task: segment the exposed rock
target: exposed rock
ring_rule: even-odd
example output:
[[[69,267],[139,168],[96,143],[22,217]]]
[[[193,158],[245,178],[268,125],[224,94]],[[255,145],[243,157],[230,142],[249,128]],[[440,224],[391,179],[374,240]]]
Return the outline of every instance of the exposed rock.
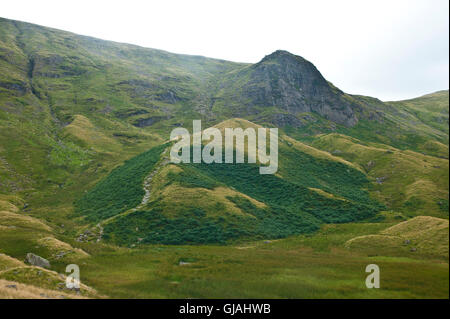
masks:
[[[50,268],[50,264],[49,261],[39,256],[32,253],[28,253],[26,256],[26,262],[27,262],[32,265],[35,266],[46,268]]]
[[[304,126],[303,122],[300,119],[293,115],[288,113],[275,113],[277,114],[272,114],[267,120],[279,127],[289,126],[296,127],[296,128]]]
[[[64,257],[67,253],[68,252],[60,251],[62,252],[59,252],[54,256],[58,259]]]
[[[188,262],[180,261],[179,264],[179,266],[188,265],[192,263]]]
[[[97,224],[95,229],[95,233],[89,229],[78,235],[78,236],[75,240],[79,242],[84,242],[95,241],[99,242],[101,239],[103,235],[103,229],[100,224]]]
[[[25,82],[17,81],[16,83],[4,82],[0,81],[0,88],[5,88],[3,89],[11,90],[13,94],[20,96],[24,95],[27,92],[28,88],[26,83]]]
[[[137,119],[133,124],[134,126],[139,127],[145,127],[150,126],[162,120],[166,120],[171,118],[168,116],[152,116],[152,117]]]
[[[313,64],[299,56],[294,55],[286,51],[279,50],[267,56],[258,63],[236,75],[249,78],[249,80],[237,89],[233,82],[228,83],[230,90],[241,90],[236,102],[246,107],[242,112],[247,114],[251,113],[255,114],[259,111],[255,107],[277,107],[293,115],[299,113],[314,112],[333,122],[347,126],[354,126],[358,121],[354,111],[361,107],[358,103],[328,82],[316,68]]]

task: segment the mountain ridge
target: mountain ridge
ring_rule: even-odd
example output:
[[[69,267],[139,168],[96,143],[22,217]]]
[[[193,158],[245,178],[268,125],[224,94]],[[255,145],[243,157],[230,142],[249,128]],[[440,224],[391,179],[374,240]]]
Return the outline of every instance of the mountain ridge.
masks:
[[[154,49],[107,41],[16,21],[0,18],[0,286],[0,296],[26,296],[23,292],[37,286],[45,289],[38,292],[52,296],[60,290],[66,265],[75,263],[81,266],[83,281],[102,295],[92,295],[83,287],[81,296],[142,297],[146,298],[251,297],[271,298],[350,297],[448,297],[448,245],[437,242],[448,237],[448,90],[405,101],[383,102],[375,98],[345,93],[326,80],[310,62],[284,51],[276,51],[255,64],[238,63],[195,56],[180,55]],[[243,163],[235,167],[197,164],[170,164],[166,157],[170,132],[177,127],[192,128],[192,120],[202,120],[202,127],[279,127],[279,169],[276,175],[261,177],[255,165]],[[361,288],[361,263],[381,265],[387,280],[380,291]],[[51,283],[38,269],[20,262],[31,252],[51,262]],[[397,239],[376,245],[355,238],[390,238],[382,232],[406,220],[396,231]],[[439,220],[439,239],[430,242],[426,238],[435,233],[434,228],[422,232],[420,220]],[[68,290],[68,298],[77,296]]]

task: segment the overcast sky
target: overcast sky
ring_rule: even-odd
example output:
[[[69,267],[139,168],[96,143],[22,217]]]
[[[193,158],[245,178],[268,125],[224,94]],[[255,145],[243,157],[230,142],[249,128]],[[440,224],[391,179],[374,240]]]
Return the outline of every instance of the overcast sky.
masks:
[[[277,49],[284,49],[310,60],[329,81],[348,93],[374,96],[384,100],[394,100],[411,98],[449,87],[449,0],[367,0],[253,1],[235,0],[217,1],[210,0],[200,1],[132,1],[100,1],[96,0],[56,1],[45,0],[37,1],[1,1],[0,16],[52,27],[103,39],[130,43],[180,53],[200,55],[240,62],[256,62]]]

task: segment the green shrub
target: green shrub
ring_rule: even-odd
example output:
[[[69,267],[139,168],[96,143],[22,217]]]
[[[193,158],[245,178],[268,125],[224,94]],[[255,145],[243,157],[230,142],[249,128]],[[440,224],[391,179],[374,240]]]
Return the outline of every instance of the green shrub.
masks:
[[[75,202],[76,214],[86,216],[87,221],[99,221],[118,214],[136,206],[140,203],[144,195],[143,184],[144,179],[154,167],[158,161],[162,152],[168,145],[162,145],[151,149],[125,162],[123,165],[116,168],[104,179],[98,183],[80,199]]]

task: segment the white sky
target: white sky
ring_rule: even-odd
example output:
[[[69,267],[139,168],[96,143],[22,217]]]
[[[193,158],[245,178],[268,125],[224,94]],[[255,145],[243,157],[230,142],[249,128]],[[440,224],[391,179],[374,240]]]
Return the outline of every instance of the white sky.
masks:
[[[236,0],[172,1],[112,1],[83,0],[71,1],[50,1],[0,0],[0,16],[38,24],[114,41],[125,42],[180,53],[201,55],[240,62],[256,62],[277,49],[283,49],[304,57],[314,63],[327,79],[346,92],[374,96],[384,100],[395,100],[415,97],[449,87],[449,0],[368,0],[252,1]]]

